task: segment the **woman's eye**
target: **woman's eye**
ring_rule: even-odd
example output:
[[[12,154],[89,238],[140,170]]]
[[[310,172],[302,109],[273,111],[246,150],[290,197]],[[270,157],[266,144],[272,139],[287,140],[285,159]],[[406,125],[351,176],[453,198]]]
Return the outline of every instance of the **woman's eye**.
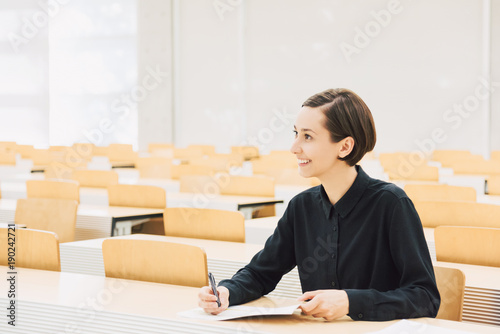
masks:
[[[312,138],[309,134],[305,134],[305,139],[311,139]]]
[[[293,130],[293,133],[295,137],[299,134],[298,133],[296,130]]]

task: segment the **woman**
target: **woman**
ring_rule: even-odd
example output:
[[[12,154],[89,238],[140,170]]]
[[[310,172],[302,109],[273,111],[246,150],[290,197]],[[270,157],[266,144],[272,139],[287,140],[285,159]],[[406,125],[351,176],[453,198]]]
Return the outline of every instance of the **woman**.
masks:
[[[217,307],[216,298],[207,286],[199,291],[199,304],[207,313],[218,314],[229,306],[248,302],[271,292],[284,274],[298,266],[303,295],[298,300],[309,302],[301,304],[302,313],[331,320],[347,315],[356,320],[386,320],[421,317],[435,317],[440,304],[440,298],[436,285],[432,264],[419,217],[411,201],[402,190],[393,184],[370,178],[356,163],[375,146],[376,134],[371,112],[359,96],[347,89],[331,89],[310,97],[302,106],[295,124],[295,140],[290,150],[298,158],[299,172],[304,177],[316,177],[321,181],[321,185],[302,192],[292,199],[272,236],[266,242],[263,250],[256,254],[248,265],[241,269],[229,280],[220,281],[218,288],[222,306]]]

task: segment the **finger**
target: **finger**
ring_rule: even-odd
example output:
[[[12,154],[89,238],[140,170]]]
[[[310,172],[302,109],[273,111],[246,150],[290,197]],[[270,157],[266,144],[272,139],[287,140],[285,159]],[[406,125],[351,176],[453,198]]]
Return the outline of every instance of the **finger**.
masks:
[[[306,292],[301,296],[298,299],[298,301],[303,301],[308,300],[314,298],[319,292],[320,294],[320,290],[316,290],[314,291],[310,291]]]
[[[319,312],[316,310],[319,305],[320,302],[318,298],[313,298],[308,302],[300,305],[300,307],[305,314],[310,315]]]

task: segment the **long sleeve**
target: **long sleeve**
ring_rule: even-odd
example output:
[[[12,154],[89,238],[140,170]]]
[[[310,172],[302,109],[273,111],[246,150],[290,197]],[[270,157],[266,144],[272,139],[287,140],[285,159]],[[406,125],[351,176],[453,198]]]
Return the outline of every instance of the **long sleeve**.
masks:
[[[432,264],[419,217],[411,201],[407,197],[403,197],[398,200],[389,223],[389,242],[391,258],[399,272],[399,288],[384,292],[373,289],[345,289],[349,299],[349,316],[355,320],[376,320],[380,321],[400,318],[435,317],[440,306],[440,296],[437,288]]]
[[[247,302],[258,298],[271,292],[276,286],[284,274],[287,273],[295,267],[294,241],[293,222],[289,219],[290,205],[278,223],[274,232],[268,239],[265,244],[264,248],[253,257],[250,263],[240,270],[229,280],[223,280],[218,284],[226,287],[230,292],[230,305],[235,305]]]

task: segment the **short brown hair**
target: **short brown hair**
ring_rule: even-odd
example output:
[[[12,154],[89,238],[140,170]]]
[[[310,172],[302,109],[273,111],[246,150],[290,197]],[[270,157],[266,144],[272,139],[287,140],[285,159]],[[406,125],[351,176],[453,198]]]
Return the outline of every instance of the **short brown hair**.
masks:
[[[351,166],[359,162],[366,153],[372,151],[376,142],[376,133],[374,121],[371,113],[369,109],[362,99],[355,93],[347,89],[341,88],[329,89],[312,96],[305,101],[302,106],[313,107],[311,108],[321,107],[326,118],[325,127],[330,133],[332,141],[336,143],[349,136],[353,138],[355,143],[352,152],[344,158],[339,158]]]

